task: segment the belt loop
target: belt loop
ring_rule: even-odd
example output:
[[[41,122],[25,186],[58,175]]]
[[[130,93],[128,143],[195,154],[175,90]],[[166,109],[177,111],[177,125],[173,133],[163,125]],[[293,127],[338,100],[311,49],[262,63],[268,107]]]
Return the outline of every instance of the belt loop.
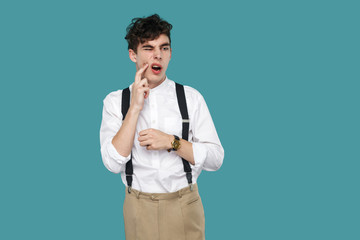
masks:
[[[139,198],[140,192],[137,192],[136,190],[135,194],[137,198],[138,200]]]
[[[182,198],[182,194],[180,189],[178,192],[179,198]]]

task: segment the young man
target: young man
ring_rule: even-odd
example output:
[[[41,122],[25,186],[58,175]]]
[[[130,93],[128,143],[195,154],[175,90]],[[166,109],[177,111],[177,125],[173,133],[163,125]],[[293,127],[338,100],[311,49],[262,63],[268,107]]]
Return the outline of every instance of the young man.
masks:
[[[103,116],[100,132],[101,153],[103,162],[107,169],[115,173],[121,173],[122,180],[126,187],[123,209],[126,239],[189,239],[193,240],[205,239],[205,223],[203,206],[197,187],[196,181],[202,170],[215,171],[221,167],[224,155],[224,151],[219,139],[210,114],[204,99],[198,91],[188,86],[178,85],[167,77],[166,72],[172,54],[170,32],[172,25],[165,21],[156,14],[145,18],[134,18],[127,29],[126,39],[128,43],[129,57],[135,63],[136,71],[135,79],[128,89],[120,90],[112,92],[106,96],[103,102]]]

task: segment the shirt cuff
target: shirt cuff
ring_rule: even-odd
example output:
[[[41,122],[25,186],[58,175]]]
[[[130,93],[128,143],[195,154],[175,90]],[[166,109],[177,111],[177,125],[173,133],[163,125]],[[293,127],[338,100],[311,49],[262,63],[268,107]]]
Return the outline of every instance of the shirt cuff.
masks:
[[[193,148],[194,160],[195,164],[194,167],[197,168],[202,168],[203,164],[204,164],[205,160],[207,157],[207,149],[205,145],[201,143],[195,143],[193,142],[192,144]]]
[[[126,157],[120,155],[112,143],[112,139],[110,139],[109,143],[107,145],[107,151],[111,159],[112,159],[118,163],[122,165],[126,163],[131,157],[131,153]]]

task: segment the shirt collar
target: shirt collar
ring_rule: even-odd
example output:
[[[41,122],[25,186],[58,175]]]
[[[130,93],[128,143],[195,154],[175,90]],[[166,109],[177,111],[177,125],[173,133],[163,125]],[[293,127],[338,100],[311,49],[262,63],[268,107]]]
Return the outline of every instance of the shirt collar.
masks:
[[[169,83],[170,81],[167,76],[166,76],[165,80],[159,85],[157,87],[150,89],[150,93],[152,93],[160,91],[160,90],[165,88]]]

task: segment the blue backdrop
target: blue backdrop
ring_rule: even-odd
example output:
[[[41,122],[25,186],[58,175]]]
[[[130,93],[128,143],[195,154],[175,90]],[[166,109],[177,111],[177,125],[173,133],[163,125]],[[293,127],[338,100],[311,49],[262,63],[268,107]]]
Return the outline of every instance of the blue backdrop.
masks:
[[[124,239],[122,207],[124,196],[124,187],[119,176],[108,171],[103,165],[100,153],[99,133],[102,110],[102,101],[108,93],[129,86],[134,79],[135,67],[128,57],[125,30],[131,19],[156,13],[173,24],[172,39],[173,54],[167,74],[171,79],[198,89],[205,97],[225,151],[224,165],[218,172],[203,172],[198,181],[206,215],[206,239],[283,240],[308,239],[360,239],[359,155],[359,79],[359,9],[358,1],[179,1],[175,2],[165,1],[44,1],[0,1],[1,152],[0,182],[1,186],[0,211],[1,226],[0,239]]]

